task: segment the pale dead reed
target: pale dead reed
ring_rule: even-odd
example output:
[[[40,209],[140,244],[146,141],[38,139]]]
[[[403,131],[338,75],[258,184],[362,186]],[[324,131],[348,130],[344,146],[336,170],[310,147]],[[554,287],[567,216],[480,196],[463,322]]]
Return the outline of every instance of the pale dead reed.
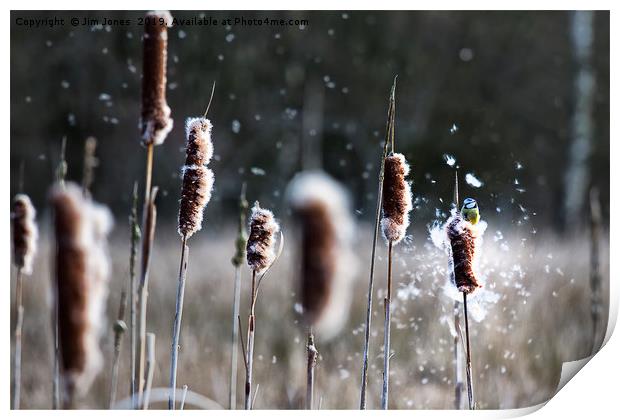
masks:
[[[252,274],[248,323],[248,328],[247,351],[244,358],[246,374],[245,391],[245,403],[244,405],[246,410],[252,409],[252,383],[254,343],[255,335],[255,307],[259,285],[266,272],[276,260],[277,256],[275,247],[276,243],[275,235],[280,231],[280,226],[276,221],[272,212],[266,209],[261,208],[257,201],[251,210],[249,239],[246,246],[247,258],[247,262],[252,270]],[[261,276],[257,282],[257,275]]]
[[[323,172],[305,172],[297,175],[289,185],[287,193],[292,210],[301,228],[301,262],[300,285],[304,322],[308,329],[307,342],[307,382],[306,409],[314,408],[314,373],[318,352],[315,345],[314,331],[325,339],[331,338],[341,329],[347,318],[351,299],[351,284],[356,271],[355,258],[351,248],[353,232],[353,223],[349,211],[349,200],[344,188]]]
[[[176,382],[178,359],[178,352],[182,315],[188,256],[189,249],[186,242],[193,234],[201,229],[204,209],[210,200],[214,181],[213,172],[204,166],[209,163],[213,152],[213,147],[211,137],[211,122],[203,116],[202,118],[191,118],[187,120],[186,129],[187,142],[186,149],[186,159],[183,174],[178,222],[178,231],[181,237],[181,244],[182,248],[176,299],[176,307],[174,320],[171,355],[169,409],[174,410],[176,406]]]
[[[56,268],[55,303],[58,313],[59,342],[64,392],[64,408],[73,408],[74,397],[85,394],[102,366],[102,356],[99,347],[99,339],[103,329],[105,303],[107,296],[107,285],[110,268],[107,250],[107,237],[112,225],[112,218],[107,208],[93,202],[82,194],[81,188],[72,183],[67,183],[65,188],[54,186],[50,198],[54,213],[54,227],[56,242],[55,264]]]
[[[11,217],[13,230],[12,235],[14,262],[16,269],[15,327],[14,334],[14,340],[15,346],[13,360],[13,398],[11,402],[11,409],[20,409],[21,381],[22,330],[23,326],[24,309],[22,300],[23,282],[23,276],[32,274],[33,261],[36,253],[38,234],[36,222],[36,212],[29,197],[24,194],[19,194],[14,197]]]

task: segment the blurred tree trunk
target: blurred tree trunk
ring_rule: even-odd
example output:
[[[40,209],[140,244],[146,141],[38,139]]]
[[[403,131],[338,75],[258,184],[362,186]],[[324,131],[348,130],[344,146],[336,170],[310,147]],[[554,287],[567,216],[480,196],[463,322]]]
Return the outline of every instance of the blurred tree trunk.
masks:
[[[590,181],[589,162],[593,147],[593,120],[592,115],[596,82],[592,65],[593,37],[593,27],[594,13],[590,11],[576,11],[572,13],[571,34],[576,66],[576,74],[574,82],[574,107],[571,131],[572,141],[569,152],[569,159],[565,175],[565,184],[563,228],[564,232],[585,226],[585,200]]]

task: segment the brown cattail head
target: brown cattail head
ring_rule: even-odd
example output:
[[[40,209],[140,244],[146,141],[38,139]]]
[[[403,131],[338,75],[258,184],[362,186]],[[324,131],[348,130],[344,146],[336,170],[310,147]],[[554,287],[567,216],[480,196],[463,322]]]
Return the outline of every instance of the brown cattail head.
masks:
[[[275,247],[275,236],[280,230],[280,226],[276,221],[272,212],[266,209],[261,208],[257,201],[251,211],[249,237],[246,248],[248,265],[259,275],[265,272],[275,260],[276,256]]]
[[[83,395],[87,390],[104,363],[98,343],[103,328],[105,303],[107,296],[107,284],[109,273],[109,259],[107,251],[107,237],[112,225],[112,218],[106,207],[97,204],[85,197],[77,185],[70,183],[64,188],[54,187],[50,199],[53,208],[56,245],[56,285],[55,302],[57,308],[63,382],[70,395],[73,391]]]
[[[36,217],[36,211],[31,201],[27,195],[19,194],[14,197],[11,216],[13,227],[13,240],[14,262],[15,266],[21,269],[23,273],[28,275],[32,273],[32,265],[36,250],[38,235],[38,229],[35,221]]]
[[[143,67],[142,90],[142,106],[140,126],[143,144],[147,145],[151,144],[158,145],[163,143],[173,124],[170,114],[170,109],[166,101],[166,75],[167,53],[167,29],[172,23],[172,17],[168,11],[153,11],[146,14],[144,26],[145,30],[143,40]]]
[[[403,154],[394,153],[385,158],[385,167],[383,185],[383,196],[382,203],[383,217],[381,221],[382,232],[386,240],[395,243],[400,242],[405,236],[407,228],[409,225],[409,213],[412,209],[411,187],[405,178],[409,173],[409,167]]]
[[[294,214],[301,228],[301,264],[300,287],[304,320],[306,324],[314,327],[315,331],[325,339],[332,337],[338,332],[346,321],[351,300],[351,284],[356,271],[356,262],[351,248],[353,224],[349,211],[349,199],[344,189],[325,173],[312,171],[298,174],[288,187],[287,195]]]
[[[212,171],[204,166],[208,164],[213,154],[213,145],[211,139],[211,122],[205,118],[189,118],[186,124],[187,143],[186,148],[186,160],[182,172],[182,185],[180,205],[178,231],[181,236],[188,238],[201,229],[204,209],[210,200],[214,181],[214,176]]]
[[[452,264],[456,286],[460,292],[471,293],[482,286],[478,283],[474,269],[474,263],[476,255],[477,243],[477,232],[474,226],[463,218],[458,212],[446,225],[446,232],[451,246]]]

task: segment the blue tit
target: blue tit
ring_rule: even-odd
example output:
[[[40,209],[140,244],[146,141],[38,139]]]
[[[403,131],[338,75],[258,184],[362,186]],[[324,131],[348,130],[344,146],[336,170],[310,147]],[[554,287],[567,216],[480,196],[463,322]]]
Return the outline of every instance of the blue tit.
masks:
[[[461,214],[465,220],[469,221],[473,225],[477,224],[480,219],[480,215],[478,205],[475,199],[471,198],[466,198],[463,203],[462,209],[461,210]]]

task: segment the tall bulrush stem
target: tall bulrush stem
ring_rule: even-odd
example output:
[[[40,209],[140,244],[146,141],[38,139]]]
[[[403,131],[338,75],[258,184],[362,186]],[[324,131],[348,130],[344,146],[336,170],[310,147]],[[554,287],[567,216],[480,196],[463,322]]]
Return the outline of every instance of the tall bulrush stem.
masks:
[[[463,389],[462,374],[462,349],[460,341],[460,310],[460,303],[455,299],[454,306],[454,317],[455,335],[453,339],[453,360],[455,375],[455,393],[454,408],[458,410],[461,409],[462,403],[462,393]],[[453,205],[455,210],[458,211],[459,204],[458,171],[457,169],[455,172],[454,184]],[[454,268],[452,267],[450,274],[452,277],[452,282],[455,283],[454,275]],[[452,250],[449,248],[450,254]]]
[[[475,402],[473,380],[473,376],[471,358],[470,338],[469,333],[468,311],[467,308],[467,293],[463,291],[463,301],[464,317],[465,327],[466,349],[466,375],[467,379],[468,401],[470,410],[475,410]]]
[[[381,163],[379,176],[375,222],[374,226],[370,266],[369,282],[367,296],[367,308],[365,322],[365,328],[362,367],[361,387],[360,396],[360,409],[366,409],[367,403],[367,390],[368,368],[369,346],[372,315],[372,301],[374,286],[374,274],[376,250],[381,215],[385,162],[389,150],[389,146],[393,137],[393,132],[395,108],[395,100],[396,78],[395,76],[389,100],[384,146],[381,158]]]
[[[211,122],[204,117],[188,119],[186,126],[187,141],[185,166],[183,168],[183,174],[178,223],[178,232],[181,237],[181,253],[175,314],[173,326],[170,373],[170,390],[168,408],[173,411],[176,407],[176,386],[179,344],[189,249],[187,245],[188,239],[202,227],[203,213],[205,207],[210,200],[214,181],[213,172],[206,167],[212,157],[213,149],[211,138]]]
[[[178,359],[178,355],[180,332],[182,316],[184,296],[187,267],[187,260],[189,250],[187,246],[187,237],[185,234],[182,238],[181,243],[182,248],[176,301],[176,308],[174,322],[172,341],[171,358],[170,387],[170,394],[168,407],[171,411],[175,409],[176,388],[176,382]]]
[[[138,185],[136,181],[134,185],[132,197],[132,208],[130,216],[130,235],[131,239],[129,269],[129,286],[130,294],[129,298],[130,304],[130,330],[131,334],[130,365],[130,392],[132,400],[132,408],[137,407],[137,401],[136,362],[138,333],[137,328],[137,298],[136,269],[138,250],[138,244],[140,240],[141,233],[138,222],[137,210],[138,200]]]
[[[384,309],[385,311],[384,334],[384,366],[382,392],[381,409],[388,410],[389,394],[390,344],[391,322],[391,305],[392,283],[392,249],[393,245],[392,241],[389,241],[388,246],[388,262],[387,285],[387,293],[384,301],[385,305]]]
[[[250,302],[248,322],[248,334],[247,353],[244,361],[246,369],[245,396],[245,410],[253,408],[253,403],[251,391],[252,387],[253,359],[255,331],[255,308],[258,290],[266,273],[278,257],[282,249],[283,242],[282,235],[280,241],[280,249],[276,256],[275,247],[275,234],[279,232],[280,228],[271,211],[261,208],[257,201],[252,209],[252,213],[250,219],[250,231],[248,241],[246,246],[247,262],[252,271]]]
[[[14,320],[15,318],[13,367],[13,398],[11,402],[11,408],[16,410],[20,408],[21,378],[22,333],[24,316],[23,295],[23,276],[32,274],[33,262],[37,247],[38,233],[36,222],[36,211],[27,195],[20,193],[14,197],[11,213],[13,254],[16,271],[15,309]],[[22,190],[23,175],[20,180],[19,190]]]
[[[14,372],[13,385],[13,392],[12,409],[16,410],[20,409],[21,374],[21,359],[22,335],[24,308],[22,302],[22,267],[18,267],[16,271],[16,296],[15,300],[16,310],[16,321],[14,335],[15,350],[13,372]]]
[[[307,342],[307,381],[306,404],[306,410],[312,410],[314,406],[314,395],[315,369],[317,361],[318,353],[314,343],[314,337],[313,333],[312,326],[308,327]]]
[[[124,320],[127,303],[127,293],[126,288],[123,287],[120,298],[119,309],[117,319],[113,326],[114,336],[112,369],[109,402],[109,408],[112,407],[116,399],[120,363],[120,358],[122,338],[127,328],[127,326]]]
[[[157,213],[155,204],[158,188],[153,186],[151,193],[148,195],[149,201],[146,206],[144,214],[141,270],[141,277],[138,290],[139,308],[139,315],[138,330],[139,334],[138,359],[138,368],[136,374],[135,383],[138,388],[134,408],[139,408],[142,402],[145,379],[146,336],[147,314],[148,286],[151,253],[153,247]]]
[[[233,312],[232,319],[231,350],[231,369],[229,389],[229,408],[232,410],[236,409],[238,349],[239,335],[239,327],[238,320],[240,308],[241,280],[241,267],[246,255],[245,248],[247,240],[246,223],[248,204],[245,195],[246,184],[243,183],[239,199],[239,215],[238,234],[235,244],[236,252],[231,261],[234,268]]]
[[[155,362],[155,342],[156,336],[152,333],[147,333],[147,346],[146,369],[146,381],[142,405],[142,410],[147,410],[149,406],[150,396],[151,391],[154,372]]]
[[[253,362],[255,327],[255,314],[256,292],[256,270],[252,271],[250,308],[248,320],[247,356],[246,357],[246,371],[245,394],[245,401],[244,405],[246,410],[252,409],[252,399],[251,394],[252,384]]]
[[[152,180],[154,146],[162,144],[174,124],[170,116],[170,109],[166,100],[167,41],[168,37],[167,27],[172,24],[172,18],[169,12],[147,12],[144,26],[143,47],[142,102],[140,125],[142,143],[146,148],[146,161],[143,218],[142,224],[144,233],[142,247],[142,272],[140,286],[140,310],[139,341],[137,355],[138,360],[134,378],[134,392],[137,386],[137,399],[134,398],[134,410],[140,406],[142,397],[145,377],[146,333],[146,303],[150,254],[152,246],[152,236],[147,233],[150,227],[148,223],[148,215],[153,201]]]

